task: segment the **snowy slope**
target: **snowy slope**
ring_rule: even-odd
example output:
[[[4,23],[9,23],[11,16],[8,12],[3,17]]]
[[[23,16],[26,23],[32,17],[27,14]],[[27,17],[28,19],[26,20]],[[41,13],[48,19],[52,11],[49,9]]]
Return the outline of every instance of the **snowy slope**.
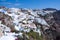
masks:
[[[35,22],[42,24],[40,25],[44,25],[49,26],[49,25],[45,20],[44,18],[38,15],[39,14],[43,16],[47,14],[48,13],[43,13],[43,11],[41,10],[36,12],[31,9],[32,10],[26,9],[24,9],[22,10],[18,8],[9,8],[8,10],[0,9],[0,12],[4,12],[4,14],[10,16],[13,20],[13,22],[12,22],[14,25],[15,30],[19,31],[30,32],[30,29],[32,29],[36,32],[40,33],[40,29],[37,29],[37,26],[33,23],[35,19],[37,21]],[[6,27],[4,31],[6,33],[7,33],[8,36],[2,36],[0,39],[1,40],[7,40],[5,39],[9,40],[7,39],[11,40],[15,40],[15,37],[11,36],[16,34],[11,33],[13,34],[11,35],[8,35],[8,33],[11,32],[11,29],[7,26],[0,23],[0,26],[4,26],[1,28]],[[6,32],[7,30],[8,32]],[[26,12],[26,10],[27,10],[27,11]],[[23,13],[23,11],[24,11],[24,12]],[[21,33],[21,35],[22,35],[22,34]],[[9,36],[10,36],[10,37],[9,38]]]

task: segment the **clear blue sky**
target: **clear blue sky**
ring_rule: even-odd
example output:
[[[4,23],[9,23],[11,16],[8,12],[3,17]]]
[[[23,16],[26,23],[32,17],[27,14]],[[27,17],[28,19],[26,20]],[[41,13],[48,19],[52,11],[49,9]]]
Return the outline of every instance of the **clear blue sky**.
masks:
[[[38,9],[49,8],[53,8],[60,9],[60,0],[0,0],[0,6],[5,6],[10,8],[11,7],[23,8],[27,8]]]

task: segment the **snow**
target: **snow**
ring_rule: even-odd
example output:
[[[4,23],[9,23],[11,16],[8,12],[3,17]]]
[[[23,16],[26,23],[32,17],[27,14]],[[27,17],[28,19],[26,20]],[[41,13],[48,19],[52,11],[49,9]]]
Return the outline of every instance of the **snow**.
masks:
[[[15,26],[15,29],[19,31],[19,27]]]
[[[35,16],[38,16],[37,13],[32,11],[31,14]]]
[[[48,25],[46,21],[44,19],[40,18],[36,18],[35,20],[39,23],[43,25]]]
[[[15,37],[11,36],[2,36],[0,39],[1,40],[15,40]]]
[[[34,19],[34,16],[29,15],[28,18],[30,19]]]
[[[6,11],[2,9],[0,9],[0,12],[4,12],[5,14]]]
[[[2,28],[3,29],[5,30],[3,31],[9,31],[10,33],[11,29],[10,28],[2,24],[0,24],[0,25]]]
[[[8,27],[6,27],[4,31],[7,31],[5,32],[9,31],[10,33],[11,29]]]
[[[10,8],[10,12],[18,12],[20,10],[17,8]]]
[[[25,29],[24,32],[30,32],[30,29]]]
[[[14,36],[15,34],[16,33],[9,32],[7,32],[9,33],[5,32],[5,36]]]

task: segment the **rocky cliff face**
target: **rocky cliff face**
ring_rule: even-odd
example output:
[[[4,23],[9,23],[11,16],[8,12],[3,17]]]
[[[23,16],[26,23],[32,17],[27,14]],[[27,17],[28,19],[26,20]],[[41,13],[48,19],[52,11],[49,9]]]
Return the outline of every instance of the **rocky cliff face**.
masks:
[[[45,30],[45,32],[46,32],[48,37],[47,38],[46,40],[48,39],[53,40],[60,40],[60,33],[59,35],[60,31],[59,32],[60,28],[60,17],[59,19],[60,15],[60,10],[57,11],[46,15],[45,16],[44,18],[49,25],[50,26],[48,30]]]
[[[13,19],[9,16],[5,14],[2,12],[0,12],[0,19],[1,23],[7,26],[8,27],[10,27],[12,31],[14,30],[14,26],[12,22],[13,22]]]

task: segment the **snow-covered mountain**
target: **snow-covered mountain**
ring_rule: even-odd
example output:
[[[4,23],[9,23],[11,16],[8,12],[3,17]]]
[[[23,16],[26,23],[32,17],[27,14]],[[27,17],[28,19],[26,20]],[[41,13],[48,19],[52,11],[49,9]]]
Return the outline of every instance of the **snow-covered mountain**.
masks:
[[[0,23],[0,27],[3,29],[1,33],[2,33],[2,35],[3,37],[2,38],[4,38],[4,36],[3,35],[5,35],[7,40],[7,36],[11,35],[11,34],[16,35],[15,33],[12,33],[12,32],[14,32],[14,31],[20,31],[21,32],[21,31],[24,31],[24,32],[30,32],[30,30],[33,30],[35,32],[39,33],[41,35],[41,31],[40,30],[42,30],[40,29],[41,26],[39,25],[48,26],[48,27],[43,27],[45,31],[46,29],[50,29],[48,27],[50,27],[50,25],[46,22],[52,18],[54,17],[49,14],[52,14],[53,12],[56,12],[57,10],[53,10],[51,9],[51,10],[49,10],[47,9],[47,10],[44,9],[44,10],[32,10],[32,9],[26,9],[25,7],[24,9],[20,9],[20,8],[0,8],[0,21],[2,22]],[[48,16],[46,17],[46,15],[50,15],[50,16]],[[4,40],[4,39],[1,39],[1,40]],[[39,26],[36,25],[38,24]],[[14,38],[16,38],[15,36]],[[19,35],[19,34],[16,34]],[[48,18],[50,18],[48,19]],[[3,33],[3,32],[5,32]],[[8,35],[8,34],[10,34]],[[50,16],[51,16],[51,17]],[[2,27],[1,27],[2,26]],[[0,29],[1,30],[1,29]],[[11,33],[11,34],[10,33]],[[22,34],[21,34],[22,35]],[[6,36],[7,35],[7,36]],[[12,37],[13,38],[13,37]]]

